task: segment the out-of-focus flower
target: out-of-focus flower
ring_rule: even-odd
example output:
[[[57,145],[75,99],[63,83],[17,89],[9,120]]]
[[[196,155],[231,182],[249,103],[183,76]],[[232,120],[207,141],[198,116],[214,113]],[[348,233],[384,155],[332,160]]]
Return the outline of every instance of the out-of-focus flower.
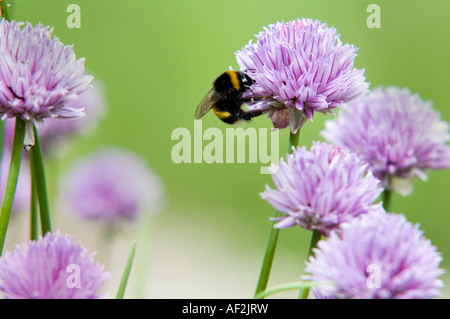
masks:
[[[18,212],[27,209],[29,209],[30,205],[31,185],[31,179],[28,159],[23,159],[21,166],[12,209],[12,212]],[[3,198],[5,189],[10,166],[11,151],[5,148],[2,155],[1,167],[0,176],[1,185],[0,192],[0,204]]]
[[[267,110],[275,127],[282,128],[289,126],[294,133],[305,123],[308,118],[312,119],[314,112],[328,113],[331,109],[339,107],[341,103],[347,102],[367,92],[369,84],[365,82],[364,70],[358,70],[353,67],[357,49],[352,45],[342,43],[336,29],[328,27],[317,20],[305,19],[286,22],[280,22],[270,25],[257,35],[256,43],[251,42],[235,54],[241,70],[245,70],[250,77],[256,81],[247,97],[269,97],[253,105],[248,106],[249,110]]]
[[[368,162],[375,176],[381,180],[386,188],[396,191],[404,195],[409,194],[412,190],[412,177],[417,177],[426,180],[425,170],[450,168],[450,146],[446,144],[450,141],[449,127],[448,123],[441,120],[438,112],[433,109],[431,102],[424,102],[417,93],[413,95],[408,89],[401,89],[394,87],[389,87],[385,89],[379,87],[369,94],[343,106],[336,119],[327,121],[326,128],[322,133],[326,140],[340,147],[345,148],[360,155],[364,161]]]
[[[79,95],[78,98],[70,103],[70,107],[76,109],[85,109],[86,113],[86,116],[80,119],[66,120],[62,120],[58,118],[50,119],[46,120],[45,123],[38,125],[38,131],[40,140],[42,147],[46,150],[57,144],[60,144],[70,136],[76,134],[81,134],[86,135],[92,133],[96,127],[100,119],[104,115],[106,108],[106,100],[103,86],[96,78],[94,85]]]
[[[45,118],[79,118],[85,115],[82,108],[78,109],[69,105],[80,94],[89,87],[92,77],[84,74],[84,59],[76,59],[73,46],[65,45],[57,38],[52,36],[53,29],[39,24],[34,27],[30,23],[14,22],[9,22],[4,19],[0,22],[0,117],[4,119],[18,116],[28,121],[41,120]]]
[[[342,226],[340,233],[332,232],[327,240],[319,241],[318,246],[314,251],[315,255],[309,259],[305,270],[307,274],[302,279],[325,283],[315,297],[368,299],[431,298],[439,296],[439,289],[444,285],[438,278],[444,271],[438,267],[442,258],[430,241],[424,237],[418,226],[412,224],[402,215],[380,212],[363,215]]]
[[[274,226],[280,228],[290,227],[297,224],[309,230],[316,229],[325,235],[342,223],[378,208],[380,204],[373,204],[381,192],[380,182],[376,179],[368,169],[367,165],[354,154],[345,151],[326,143],[315,142],[309,151],[304,147],[294,149],[293,154],[288,154],[285,162],[283,158],[278,166],[272,166],[272,176],[276,189],[272,189],[266,185],[266,190],[260,195],[285,216],[274,219],[280,221]]]
[[[86,218],[112,222],[118,222],[122,220],[132,220],[136,218],[139,212],[148,211],[155,213],[160,211],[164,203],[164,195],[161,181],[141,158],[132,153],[117,149],[104,149],[87,158],[81,160],[72,167],[62,181],[62,200],[65,206],[74,213]]]
[[[106,297],[98,292],[101,286],[106,279],[110,277],[109,273],[104,273],[104,266],[94,262],[94,254],[89,255],[86,249],[78,243],[74,242],[73,238],[68,235],[62,235],[58,232],[53,234],[49,233],[44,237],[26,244],[16,245],[15,250],[6,253],[0,259],[0,289],[6,298],[11,299],[92,299]]]

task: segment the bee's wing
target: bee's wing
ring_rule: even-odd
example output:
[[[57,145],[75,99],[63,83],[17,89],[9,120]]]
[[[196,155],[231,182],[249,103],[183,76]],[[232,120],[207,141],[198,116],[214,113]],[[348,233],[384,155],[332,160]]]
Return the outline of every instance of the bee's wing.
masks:
[[[195,119],[199,119],[211,109],[217,102],[221,97],[219,93],[218,95],[214,88],[212,88],[205,96],[199,104],[196,110],[195,115]]]

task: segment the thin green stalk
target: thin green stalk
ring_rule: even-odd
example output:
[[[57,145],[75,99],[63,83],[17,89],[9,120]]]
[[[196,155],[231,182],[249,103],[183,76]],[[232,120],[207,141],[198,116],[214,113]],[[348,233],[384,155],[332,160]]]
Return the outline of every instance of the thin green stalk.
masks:
[[[124,270],[119,288],[116,297],[116,299],[123,299],[129,276],[132,266],[135,254],[136,248],[136,241],[134,241],[131,248],[130,252],[125,269]]]
[[[262,266],[261,268],[260,275],[255,294],[255,298],[261,292],[265,291],[267,286],[270,274],[275,252],[276,247],[279,235],[279,229],[274,228],[274,222],[272,222],[270,230],[267,244]],[[273,217],[279,217],[280,213],[276,210]]]
[[[8,226],[12,207],[17,185],[21,164],[25,131],[25,123],[22,119],[18,118],[16,120],[14,137],[11,158],[9,171],[2,203],[0,210],[0,255],[2,254]]]
[[[281,292],[300,289],[308,287],[308,288],[316,286],[322,286],[328,284],[323,282],[317,282],[301,281],[299,282],[293,282],[279,285],[269,289],[257,294],[254,299],[262,299],[270,295]],[[333,283],[328,283],[331,284]]]
[[[386,185],[384,190],[382,194],[382,202],[383,208],[387,211],[389,211],[391,203],[392,192],[390,188],[391,188],[392,178],[391,176],[388,176],[386,182],[387,185]]]
[[[382,195],[383,208],[387,211],[389,211],[390,207],[392,192],[390,190],[386,188],[383,192]]]
[[[391,203],[392,192],[391,189],[392,177],[389,175],[386,179],[386,185],[384,190],[382,194],[382,202],[383,208],[387,211],[389,211]]]
[[[137,280],[135,286],[135,298],[145,298],[145,294],[147,285],[148,274],[148,270],[150,266],[152,243],[152,225],[154,214],[146,212],[145,216],[141,216],[140,228],[138,230],[139,234],[138,238],[140,242],[146,243],[146,247],[142,249],[136,259],[136,269],[135,271]]]
[[[299,145],[300,133],[300,129],[299,129],[296,134],[294,134],[290,133],[289,144],[288,149],[288,153],[292,153],[292,148],[293,146],[297,146]]]
[[[12,20],[11,19],[9,12],[8,4],[6,0],[2,0],[0,3],[1,12],[2,14],[2,18],[4,18],[8,21]]]
[[[316,247],[318,242],[321,238],[321,233],[317,230],[313,230],[310,244],[308,252],[307,259],[309,259],[309,257],[314,255],[313,249]],[[310,290],[310,286],[305,286],[300,288],[299,297],[299,299],[307,299]]]
[[[40,214],[42,234],[44,236],[47,232],[51,232],[51,224],[46,182],[44,165],[42,152],[37,130],[33,124],[34,131],[35,145],[31,147],[30,152],[30,158],[34,173],[32,177],[35,179]]]
[[[255,296],[262,292],[266,290],[272,266],[276,248],[277,243],[279,235],[280,229],[274,228],[275,222],[272,222],[268,238],[268,240],[264,257],[256,290]],[[299,141],[300,133],[299,129],[296,134],[290,133],[288,153],[292,153],[292,146],[297,146]],[[274,211],[274,218],[280,217],[281,215],[278,211]]]
[[[34,176],[34,170],[33,165],[29,165],[31,166],[31,195],[30,208],[31,206],[30,213],[31,211],[30,218],[30,239],[33,240],[37,240],[39,235],[39,226],[38,228],[39,222],[39,218],[38,201],[37,194],[36,179]]]

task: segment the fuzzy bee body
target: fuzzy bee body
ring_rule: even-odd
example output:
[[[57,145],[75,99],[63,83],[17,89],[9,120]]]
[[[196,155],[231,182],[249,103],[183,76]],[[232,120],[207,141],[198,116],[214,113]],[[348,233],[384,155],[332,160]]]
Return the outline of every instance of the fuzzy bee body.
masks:
[[[244,92],[249,89],[254,82],[245,72],[229,70],[222,74],[214,81],[212,89],[207,93],[198,106],[195,113],[195,118],[199,119],[210,110],[222,121],[229,124],[235,124],[242,121],[250,121],[253,117],[263,114],[260,112],[245,112],[241,107],[243,103],[252,101],[252,99],[243,98]]]

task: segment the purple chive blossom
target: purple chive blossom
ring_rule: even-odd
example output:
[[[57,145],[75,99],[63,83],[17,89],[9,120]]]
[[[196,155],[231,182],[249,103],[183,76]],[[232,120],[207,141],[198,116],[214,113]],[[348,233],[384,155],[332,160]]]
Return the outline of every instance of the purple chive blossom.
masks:
[[[73,46],[63,45],[58,38],[52,36],[53,29],[39,24],[34,27],[30,23],[14,22],[9,22],[3,19],[0,23],[0,116],[4,119],[18,116],[26,120],[31,121],[57,117],[64,118],[79,118],[85,115],[82,108],[71,108],[70,104],[77,96],[89,87],[92,77],[84,75],[84,59],[76,59]]]
[[[272,176],[276,189],[271,189],[266,184],[266,190],[260,195],[284,216],[276,218],[278,222],[274,227],[283,228],[299,225],[309,230],[317,230],[326,235],[342,223],[362,214],[367,213],[379,206],[372,204],[382,191],[378,181],[367,168],[367,164],[363,163],[357,156],[325,143],[315,142],[309,151],[304,147],[294,149],[293,154],[288,154],[285,162],[283,158],[278,166],[272,166]]]
[[[27,244],[17,245],[14,251],[8,252],[0,258],[0,289],[6,298],[11,299],[91,299],[102,298],[106,296],[98,293],[101,286],[110,276],[99,263],[94,263],[94,254],[88,254],[87,250],[68,235],[62,235],[57,232],[53,234],[48,233],[44,238],[40,238],[36,241],[31,241]]]
[[[250,97],[271,97],[249,106],[249,110],[264,110],[268,111],[275,127],[280,128],[290,126],[291,131],[295,133],[305,122],[308,118],[313,119],[314,112],[328,113],[331,109],[339,107],[341,103],[347,102],[367,92],[369,84],[365,82],[364,70],[358,70],[354,68],[354,60],[358,49],[354,45],[343,44],[336,29],[328,27],[317,20],[305,19],[286,22],[280,22],[270,25],[257,35],[256,43],[251,42],[240,51],[236,52],[236,57],[241,70],[246,70],[247,74],[257,82],[251,88]]]
[[[314,257],[310,257],[305,270],[307,274],[302,279],[325,283],[320,288],[319,296],[325,296],[329,298],[383,299],[418,298],[432,298],[439,295],[439,289],[444,285],[438,278],[444,271],[438,268],[442,258],[430,241],[424,237],[418,226],[412,224],[402,215],[381,212],[367,214],[351,221],[347,224],[342,226],[342,231],[338,233],[332,232],[327,240],[318,242]]]
[[[50,150],[65,141],[69,137],[77,133],[82,134],[87,134],[92,133],[106,109],[106,102],[104,94],[104,90],[101,84],[96,82],[95,86],[91,87],[79,95],[78,98],[70,103],[70,107],[77,109],[86,108],[86,116],[79,119],[61,120],[59,117],[46,119],[45,123],[38,123],[37,128],[41,145],[44,151]],[[5,145],[10,151],[12,147],[15,127],[15,120],[5,120]]]
[[[73,166],[62,183],[64,205],[69,205],[71,211],[84,218],[111,222],[119,222],[123,220],[134,220],[140,212],[147,212],[158,213],[163,207],[163,188],[160,180],[142,159],[134,154],[116,149],[107,149],[99,151],[93,155],[80,161]]]
[[[446,144],[450,141],[449,127],[448,123],[441,120],[439,113],[432,108],[432,103],[423,101],[418,94],[413,94],[407,89],[389,87],[385,89],[379,87],[367,95],[344,105],[336,118],[326,122],[326,130],[321,133],[327,141],[356,153],[369,163],[374,175],[382,181],[385,187],[406,195],[412,191],[412,177],[418,177],[423,180],[427,179],[424,171],[448,168],[450,167],[450,146]]]

